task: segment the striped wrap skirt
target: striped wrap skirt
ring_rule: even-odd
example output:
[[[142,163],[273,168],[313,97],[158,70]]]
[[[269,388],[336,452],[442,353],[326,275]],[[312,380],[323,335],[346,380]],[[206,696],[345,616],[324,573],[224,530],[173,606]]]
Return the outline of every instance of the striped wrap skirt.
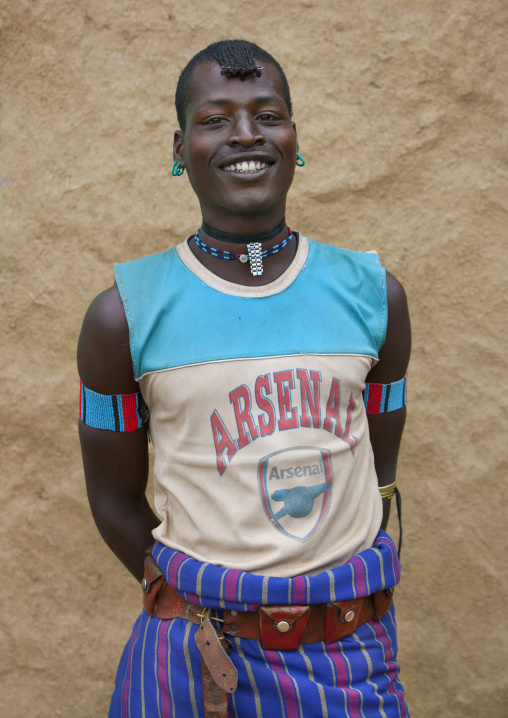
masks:
[[[264,650],[258,641],[234,637],[230,657],[238,672],[238,687],[228,698],[228,717],[234,718],[405,718],[409,716],[399,675],[394,604],[378,622],[373,620],[358,627],[355,633],[335,643],[309,643],[290,651]],[[167,581],[184,598],[193,604],[215,609],[254,611],[261,605],[307,605],[359,598],[396,585],[400,578],[400,566],[395,546],[387,534],[380,531],[373,546],[350,559],[346,564],[313,576],[298,576],[292,579],[257,575],[200,562],[155,542],[152,553]],[[108,718],[204,718],[201,655],[195,641],[196,625],[182,618],[167,620],[151,617],[144,610],[137,620],[121,659]]]

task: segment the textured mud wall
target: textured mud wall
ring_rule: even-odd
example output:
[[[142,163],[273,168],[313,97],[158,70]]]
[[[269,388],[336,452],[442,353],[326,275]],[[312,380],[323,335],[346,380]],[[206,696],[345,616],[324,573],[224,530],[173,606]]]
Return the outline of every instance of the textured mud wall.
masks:
[[[208,42],[228,36],[247,36],[273,52],[285,67],[292,87],[300,145],[308,165],[297,173],[287,214],[290,224],[316,239],[355,249],[378,249],[384,263],[407,286],[414,331],[408,421],[398,469],[404,497],[403,581],[397,593],[402,673],[412,714],[421,718],[499,718],[508,715],[506,594],[508,590],[506,532],[506,272],[508,82],[508,5],[502,0],[373,0],[249,2],[148,0],[3,0],[0,5],[0,51],[2,111],[0,130],[1,469],[1,517],[0,714],[9,718],[104,717],[117,663],[139,607],[138,587],[100,541],[87,506],[76,430],[77,394],[75,347],[83,314],[94,295],[112,283],[112,263],[164,250],[198,227],[198,208],[186,180],[169,177],[175,116],[172,101],[177,75],[191,54]]]

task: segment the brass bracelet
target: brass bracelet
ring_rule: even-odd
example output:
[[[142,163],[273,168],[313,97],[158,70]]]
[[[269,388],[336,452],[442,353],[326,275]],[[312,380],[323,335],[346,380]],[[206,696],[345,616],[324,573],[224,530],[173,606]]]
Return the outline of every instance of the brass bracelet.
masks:
[[[390,484],[383,486],[379,486],[379,491],[382,499],[391,499],[394,495],[397,484],[397,478]]]

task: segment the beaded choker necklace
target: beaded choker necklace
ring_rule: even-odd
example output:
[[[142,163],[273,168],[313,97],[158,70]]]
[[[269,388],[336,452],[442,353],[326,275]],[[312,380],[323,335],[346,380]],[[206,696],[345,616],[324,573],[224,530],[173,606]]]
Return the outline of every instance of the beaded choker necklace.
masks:
[[[274,227],[268,230],[259,233],[248,235],[237,234],[223,231],[211,226],[203,219],[202,224],[202,229],[211,237],[220,241],[238,244],[247,244],[252,242],[261,243],[269,241],[278,235],[285,228],[285,217],[283,217],[281,221]]]
[[[263,259],[279,252],[291,241],[293,234],[289,228],[289,235],[283,241],[266,250],[261,250],[261,242],[250,242],[247,244],[248,254],[236,254],[232,252],[216,249],[208,245],[199,239],[198,235],[199,229],[196,233],[194,238],[198,247],[210,255],[223,259],[230,260],[237,260],[243,263],[250,262],[251,275],[256,276],[260,276],[263,272]],[[246,237],[244,237],[244,245]]]

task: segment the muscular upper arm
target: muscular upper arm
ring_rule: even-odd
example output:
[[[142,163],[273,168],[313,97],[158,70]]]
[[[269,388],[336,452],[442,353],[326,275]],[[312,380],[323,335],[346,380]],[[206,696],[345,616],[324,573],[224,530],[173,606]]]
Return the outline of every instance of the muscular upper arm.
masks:
[[[379,353],[379,361],[369,374],[366,381],[370,383],[388,384],[402,379],[406,373],[411,351],[411,331],[406,294],[402,286],[391,274],[387,272],[388,323],[385,342]],[[374,454],[375,466],[379,484],[386,485],[394,482],[399,448],[406,417],[406,407],[388,413],[368,415],[370,436]],[[386,525],[388,512],[385,506],[385,518],[382,525]]]
[[[117,287],[113,286],[97,296],[90,306],[85,316],[78,344],[78,371],[83,384],[88,388],[102,394],[127,394],[139,391],[139,386],[134,377],[129,342],[129,330],[122,303]]]
[[[129,342],[128,326],[118,288],[114,286],[99,295],[91,304],[85,316],[78,344],[78,371],[82,382],[89,389],[104,395],[136,393],[140,387],[134,378]],[[93,511],[103,499],[107,501],[122,497],[139,500],[144,497],[148,473],[147,433],[145,426],[137,430],[123,433],[93,428],[79,421],[79,429],[88,494]]]
[[[386,271],[388,315],[387,329],[385,341],[379,353],[379,361],[366,378],[368,382],[386,384],[403,378],[407,370],[411,351],[411,329],[406,295],[403,287],[394,276]]]

